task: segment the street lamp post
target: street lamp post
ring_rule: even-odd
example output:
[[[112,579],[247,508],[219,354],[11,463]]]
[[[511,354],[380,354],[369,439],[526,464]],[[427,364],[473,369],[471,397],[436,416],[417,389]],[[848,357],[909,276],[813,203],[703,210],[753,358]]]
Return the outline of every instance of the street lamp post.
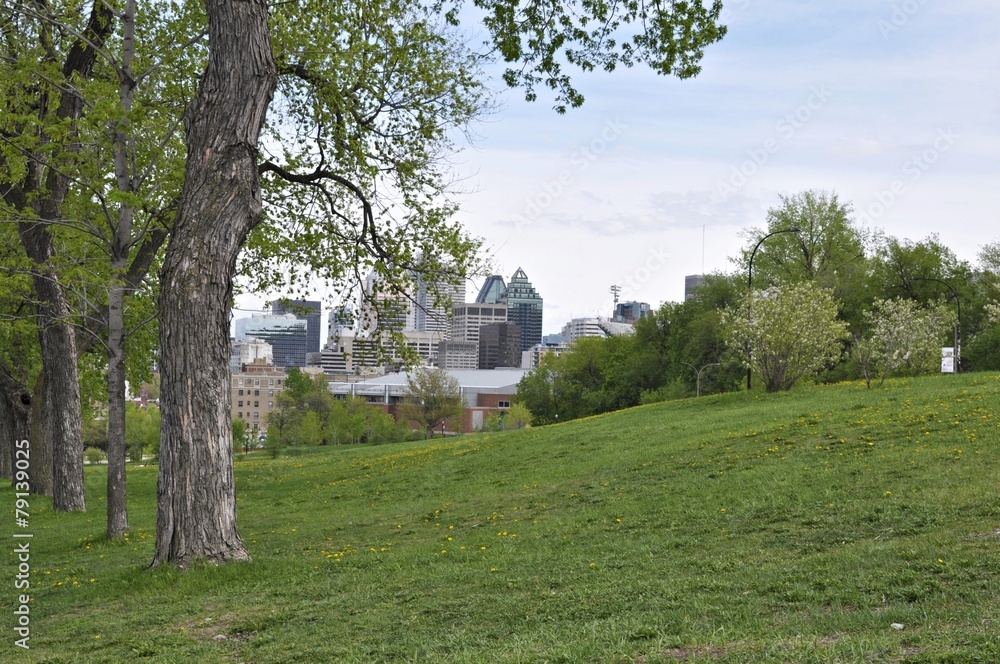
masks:
[[[783,233],[800,233],[801,229],[797,227],[790,227],[790,228],[777,231],[765,235],[755,246],[751,253],[748,265],[748,295],[752,294],[752,266],[755,255],[758,249],[765,240],[775,235]],[[752,370],[748,365],[747,374],[747,390],[751,390],[751,382]],[[748,299],[748,314],[750,310],[750,302]]]
[[[947,287],[955,297],[957,309],[957,316],[954,334],[955,354],[955,369],[956,373],[960,372],[961,360],[960,346],[961,340],[961,307],[959,294],[953,286],[947,282],[937,278],[921,277],[911,277],[906,278],[911,281],[931,281],[939,283]]]

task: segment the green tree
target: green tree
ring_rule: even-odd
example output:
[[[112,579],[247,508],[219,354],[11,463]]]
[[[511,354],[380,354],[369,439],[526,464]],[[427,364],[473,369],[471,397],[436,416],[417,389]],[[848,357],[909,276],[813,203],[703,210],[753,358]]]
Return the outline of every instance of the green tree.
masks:
[[[241,452],[245,455],[249,450],[249,440],[247,432],[247,425],[246,421],[240,418],[232,419],[231,428],[232,426],[232,435],[234,447],[234,452],[238,453]]]
[[[523,405],[534,414],[536,424],[542,425],[557,422],[559,413],[553,389],[553,385],[558,365],[558,358],[553,354],[547,354],[542,357],[539,365],[523,376],[518,384],[514,401]]]
[[[768,210],[765,229],[753,229],[747,235],[747,247],[742,251],[739,261],[740,271],[746,276],[753,248],[757,247],[753,265],[753,287],[791,283],[807,280],[831,291],[841,311],[841,317],[856,329],[872,298],[869,288],[870,255],[874,252],[877,240],[876,235],[853,220],[851,205],[840,200],[836,193],[808,190],[792,196],[781,196],[781,205]],[[798,227],[799,233],[778,233],[757,245],[767,234]]]
[[[837,319],[837,304],[830,291],[820,288],[811,282],[801,283],[752,292],[745,297],[738,307],[724,311],[722,321],[730,347],[738,352],[742,351],[745,365],[761,376],[768,392],[788,390],[802,377],[840,360],[843,354],[842,342],[847,336],[847,324]]]
[[[227,312],[237,256],[262,217],[262,190],[269,190],[272,176],[298,186],[283,198],[280,215],[303,229],[303,258],[335,277],[353,277],[370,264],[397,283],[417,259],[419,268],[462,275],[477,245],[448,220],[452,205],[439,202],[447,177],[437,156],[447,151],[454,128],[476,113],[476,56],[465,51],[462,39],[433,27],[458,23],[459,7],[402,3],[283,3],[270,8],[260,0],[241,3],[206,0],[210,55],[199,89],[185,114],[189,160],[161,276],[160,323],[164,442],[154,566],[171,560],[185,566],[196,557],[217,561],[249,558],[237,532],[224,382],[226,357],[221,351],[229,330]],[[718,22],[722,1],[711,3],[521,4],[500,0],[476,0],[495,52],[511,65],[504,79],[534,99],[536,84],[556,90],[558,109],[583,103],[563,69],[567,63],[589,70],[646,62],[661,74],[696,76],[704,47],[725,35]],[[280,141],[287,159],[270,160],[261,141],[274,93],[280,82],[283,111],[270,127],[294,127],[295,141]],[[207,379],[192,382],[184,373],[189,366],[201,367]],[[308,227],[295,210],[322,209]],[[282,232],[276,227],[260,246],[273,247]],[[385,226],[392,212],[402,207],[400,224]],[[204,313],[192,322],[193,309]]]
[[[514,402],[506,412],[503,419],[506,428],[511,429],[521,429],[530,426],[532,421],[532,413],[522,404]]]
[[[464,414],[464,403],[461,396],[459,381],[444,370],[437,368],[419,368],[407,374],[407,389],[402,403],[398,409],[399,416],[405,422],[412,421],[417,423],[425,433],[425,438],[430,438],[434,431],[447,420],[452,420],[452,427],[461,427]]]
[[[156,406],[150,405],[143,408],[130,404],[126,407],[125,416],[125,434],[127,455],[135,462],[141,462],[147,452],[155,457],[159,454],[160,438],[160,411]]]

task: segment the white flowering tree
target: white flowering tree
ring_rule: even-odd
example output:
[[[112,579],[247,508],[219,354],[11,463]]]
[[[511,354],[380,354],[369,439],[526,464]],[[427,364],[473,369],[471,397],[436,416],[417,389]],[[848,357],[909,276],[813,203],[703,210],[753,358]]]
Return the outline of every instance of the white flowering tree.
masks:
[[[843,355],[842,342],[847,336],[847,324],[837,318],[837,304],[831,292],[810,282],[804,282],[797,284],[751,292],[738,305],[723,312],[723,325],[727,344],[738,353],[742,353],[744,364],[760,376],[768,392],[788,390],[802,377],[837,361]]]
[[[864,315],[869,334],[855,340],[852,352],[860,364],[866,383],[870,388],[872,380],[878,378],[880,385],[890,374],[901,373],[916,375],[934,370],[939,366],[941,348],[956,322],[956,314],[944,302],[925,307],[912,300],[896,298],[887,300],[876,300],[872,309]]]

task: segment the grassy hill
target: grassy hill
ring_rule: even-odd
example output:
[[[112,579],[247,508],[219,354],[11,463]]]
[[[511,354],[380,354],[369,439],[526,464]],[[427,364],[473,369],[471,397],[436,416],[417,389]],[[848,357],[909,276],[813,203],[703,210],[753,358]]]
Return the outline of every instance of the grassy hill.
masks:
[[[981,374],[898,381],[870,390],[856,384],[811,388],[774,396],[737,394],[664,403],[550,427],[380,447],[317,448],[276,460],[251,457],[236,464],[240,524],[254,563],[213,568],[144,570],[153,555],[156,468],[131,468],[129,482],[132,531],[126,543],[104,542],[103,467],[88,469],[88,514],[56,514],[39,500],[31,505],[32,554],[31,651],[13,648],[14,555],[6,556],[0,606],[6,617],[0,659],[28,661],[383,662],[1000,662],[1000,499],[999,375]],[[14,522],[14,493],[5,487],[0,497]]]

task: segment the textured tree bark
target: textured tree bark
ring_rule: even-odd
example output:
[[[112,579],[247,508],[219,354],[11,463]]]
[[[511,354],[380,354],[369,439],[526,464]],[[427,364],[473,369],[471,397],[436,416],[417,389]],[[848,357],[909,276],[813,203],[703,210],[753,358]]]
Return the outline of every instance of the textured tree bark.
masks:
[[[0,365],[0,477],[12,480],[15,463],[14,452],[15,448],[14,441],[29,439],[29,419],[31,400],[30,391],[13,377],[5,366]]]
[[[126,479],[125,400],[125,335],[124,312],[125,289],[117,275],[119,270],[124,270],[127,264],[119,258],[112,261],[112,283],[109,296],[108,339],[108,386],[109,394],[108,417],[108,456],[106,496],[107,500],[107,519],[106,534],[109,539],[122,538],[128,529]]]
[[[208,64],[198,91],[185,116],[188,149],[186,175],[173,232],[161,274],[160,322],[161,384],[161,441],[156,546],[151,568],[170,561],[183,568],[199,558],[214,563],[250,558],[237,530],[232,458],[229,376],[229,315],[236,258],[249,232],[261,217],[261,198],[257,162],[258,137],[277,81],[264,0],[206,0],[210,47]]]
[[[45,413],[46,409],[47,397],[46,379],[44,369],[37,377],[30,401],[30,411],[28,419],[28,438],[31,446],[30,459],[31,464],[30,475],[30,491],[34,494],[52,496],[53,472],[51,438],[48,431]]]
[[[49,310],[42,314],[42,351],[45,374],[43,418],[44,444],[51,452],[51,467],[53,508],[58,511],[85,511],[82,417],[74,330],[64,321],[70,312],[61,290],[43,295],[45,287],[36,280],[36,290],[44,299],[39,308]]]

